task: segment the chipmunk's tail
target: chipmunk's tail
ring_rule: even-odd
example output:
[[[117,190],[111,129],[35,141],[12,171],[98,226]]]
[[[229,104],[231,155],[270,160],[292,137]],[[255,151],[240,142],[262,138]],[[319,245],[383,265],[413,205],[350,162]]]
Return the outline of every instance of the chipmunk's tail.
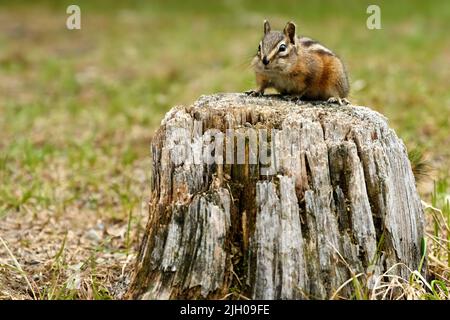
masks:
[[[417,183],[418,183],[429,177],[432,170],[432,167],[429,162],[426,158],[422,150],[418,148],[413,148],[408,151],[408,157],[411,164],[411,166],[416,182]]]

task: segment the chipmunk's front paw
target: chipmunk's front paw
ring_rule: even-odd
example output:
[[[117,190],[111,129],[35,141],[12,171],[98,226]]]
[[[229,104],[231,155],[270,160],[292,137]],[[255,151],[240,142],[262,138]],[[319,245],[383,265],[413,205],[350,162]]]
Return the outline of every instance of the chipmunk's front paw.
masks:
[[[263,96],[263,93],[255,90],[247,90],[249,91],[245,91],[244,93],[250,96],[255,97],[259,97]]]
[[[350,103],[350,101],[349,100],[345,98],[331,97],[327,100],[327,103],[331,103],[338,104],[341,106],[345,105],[349,105]]]

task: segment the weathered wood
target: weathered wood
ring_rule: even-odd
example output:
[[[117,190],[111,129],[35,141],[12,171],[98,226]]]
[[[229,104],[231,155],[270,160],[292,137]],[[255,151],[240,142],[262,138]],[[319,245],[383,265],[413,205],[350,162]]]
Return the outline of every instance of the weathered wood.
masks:
[[[253,299],[279,299],[328,298],[347,280],[360,271],[371,275],[368,282],[399,262],[412,269],[418,268],[421,255],[420,246],[423,233],[423,213],[404,144],[388,126],[385,117],[365,107],[289,102],[275,96],[256,98],[240,94],[218,94],[202,97],[192,105],[175,107],[166,115],[152,143],[153,161],[152,191],[150,205],[150,217],[140,251],[128,297],[153,299],[196,298],[222,298],[233,292]],[[406,267],[399,266],[392,271],[404,277],[408,276]],[[348,285],[340,292],[341,296],[351,296],[352,288]]]

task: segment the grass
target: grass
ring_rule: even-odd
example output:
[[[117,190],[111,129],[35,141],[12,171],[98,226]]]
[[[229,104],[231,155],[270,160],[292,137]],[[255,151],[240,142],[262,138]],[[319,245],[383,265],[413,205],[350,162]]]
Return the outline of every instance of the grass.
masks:
[[[431,205],[426,211],[428,222],[429,263],[439,291],[443,282],[448,287],[449,244],[448,231],[449,222],[441,218],[449,215],[444,199],[449,195],[450,149],[443,147],[450,143],[450,67],[450,43],[447,32],[450,28],[450,3],[446,1],[347,1],[344,6],[341,1],[225,1],[133,1],[121,2],[77,0],[82,12],[82,30],[74,31],[65,30],[65,10],[70,1],[0,1],[0,22],[3,27],[0,36],[0,236],[21,267],[9,268],[11,260],[4,246],[0,250],[0,298],[33,298],[32,291],[41,299],[97,299],[121,297],[112,284],[122,281],[136,252],[146,215],[150,158],[149,142],[164,113],[173,105],[193,102],[199,95],[221,91],[243,91],[254,87],[254,79],[248,64],[257,47],[264,17],[270,19],[273,27],[281,28],[288,19],[296,21],[300,33],[318,39],[341,55],[349,68],[352,87],[351,101],[383,112],[410,150],[419,149],[433,170],[419,186],[422,198]],[[374,3],[381,5],[383,30],[368,30],[365,26],[367,5]],[[29,279],[31,287],[24,284],[24,276]]]
[[[402,264],[395,264],[382,274],[377,276],[370,273],[365,274],[361,273],[354,275],[340,286],[333,295],[332,299],[340,298],[339,293],[345,286],[351,286],[354,300],[390,299],[439,300],[450,300],[450,196],[448,192],[448,185],[446,180],[441,180],[436,183],[432,196],[432,204],[423,202],[424,209],[426,214],[426,227],[425,237],[422,242],[422,258],[418,270],[412,270]],[[409,278],[402,278],[393,271],[397,268],[407,268],[410,274]],[[380,240],[375,259],[378,259],[382,240]],[[422,271],[425,263],[429,272],[425,275]]]

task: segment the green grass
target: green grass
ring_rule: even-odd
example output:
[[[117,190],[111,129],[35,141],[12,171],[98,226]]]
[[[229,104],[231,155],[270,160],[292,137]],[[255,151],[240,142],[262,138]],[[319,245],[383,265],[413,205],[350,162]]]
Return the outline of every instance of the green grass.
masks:
[[[135,252],[145,211],[140,207],[148,194],[149,142],[164,113],[173,105],[193,102],[199,95],[222,91],[243,91],[254,87],[253,75],[248,65],[261,36],[263,19],[268,18],[274,28],[282,28],[287,20],[297,21],[299,33],[318,39],[338,53],[347,63],[353,88],[351,102],[368,106],[385,114],[393,127],[409,148],[421,150],[434,170],[429,182],[419,187],[424,198],[431,201],[432,180],[449,181],[450,169],[450,93],[448,86],[450,82],[450,2],[445,1],[311,1],[138,1],[119,2],[78,0],[82,13],[82,31],[65,30],[65,8],[73,1],[0,1],[0,18],[2,29],[0,36],[0,220],[8,217],[37,216],[44,210],[60,222],[69,217],[80,220],[80,230],[101,220],[106,223],[122,223],[127,231],[123,243],[108,242],[98,250],[86,249],[85,259],[107,252]],[[365,25],[367,5],[375,3],[381,6],[383,30],[368,30]],[[110,297],[106,290],[94,276],[89,282],[93,293],[90,298]],[[63,290],[59,297],[77,298],[63,289],[66,279],[62,274],[51,291]],[[449,189],[447,185],[434,194],[448,195]],[[44,297],[56,298],[52,292]],[[67,244],[76,242],[71,237]],[[62,236],[56,246],[61,246]]]

